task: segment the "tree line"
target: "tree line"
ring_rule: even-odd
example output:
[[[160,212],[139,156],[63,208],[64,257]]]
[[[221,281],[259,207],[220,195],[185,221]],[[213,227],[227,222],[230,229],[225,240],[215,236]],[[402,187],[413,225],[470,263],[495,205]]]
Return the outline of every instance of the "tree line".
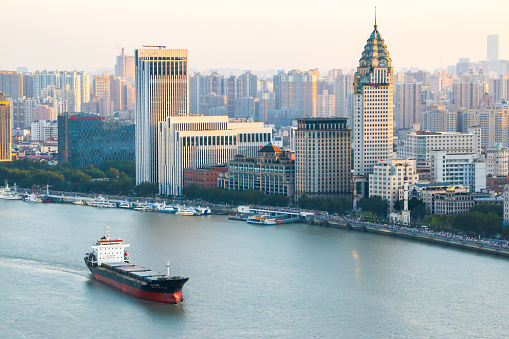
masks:
[[[135,185],[135,163],[132,161],[109,161],[104,163],[97,167],[91,165],[74,167],[67,163],[64,164],[50,165],[46,162],[42,162],[25,159],[13,161],[0,164],[0,182],[6,180],[12,184],[16,183],[21,188],[29,189],[34,186],[39,186],[42,188],[49,184],[51,190],[60,191],[88,193],[96,193],[114,195],[122,195],[129,196],[133,195],[144,196],[152,196],[158,193],[158,188],[156,184],[150,183],[142,183],[139,185]]]
[[[289,199],[286,195],[278,194],[266,194],[261,191],[249,190],[245,191],[237,190],[227,190],[216,187],[205,187],[194,184],[184,186],[183,190],[183,194],[186,199],[200,199],[215,203],[222,203],[238,205],[239,204],[252,204],[273,206],[284,207],[289,205]]]
[[[503,205],[482,204],[474,206],[469,212],[460,214],[436,215],[426,216],[423,221],[424,224],[435,230],[444,231],[454,233],[463,233],[470,236],[476,236],[491,237],[500,236],[505,238],[509,237],[509,226],[503,224]]]

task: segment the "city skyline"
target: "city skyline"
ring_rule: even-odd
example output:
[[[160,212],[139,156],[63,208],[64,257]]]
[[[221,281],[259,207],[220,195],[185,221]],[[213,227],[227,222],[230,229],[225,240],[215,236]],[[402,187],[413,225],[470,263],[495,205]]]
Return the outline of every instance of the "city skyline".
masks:
[[[391,41],[391,56],[399,68],[417,67],[430,70],[455,64],[461,56],[476,61],[486,60],[487,35],[499,34],[499,59],[509,59],[509,36],[504,35],[504,15],[509,9],[509,2],[495,1],[489,6],[479,7],[478,3],[451,1],[444,3],[433,0],[422,7],[398,0],[381,4],[371,1],[360,4],[342,4],[323,0],[314,3],[312,9],[303,2],[291,2],[284,0],[276,2],[260,1],[254,6],[222,0],[213,4],[200,0],[179,4],[178,10],[189,15],[167,16],[174,11],[171,3],[152,1],[152,6],[134,7],[134,2],[113,0],[106,3],[90,0],[86,6],[54,0],[43,3],[25,0],[20,2],[9,1],[4,6],[5,11],[27,15],[21,28],[16,15],[7,16],[4,21],[6,26],[17,25],[18,29],[4,37],[3,47],[13,52],[5,56],[0,68],[13,70],[19,67],[28,67],[29,71],[48,69],[84,69],[90,72],[103,68],[112,68],[120,48],[125,47],[127,54],[134,55],[134,50],[146,44],[159,44],[174,48],[188,49],[194,62],[189,65],[190,69],[215,69],[232,68],[257,70],[278,69],[306,69],[319,68],[321,72],[334,68],[354,68],[358,60],[358,50],[362,48],[374,20],[374,6],[378,5],[378,22],[386,40]],[[58,9],[60,21],[53,23],[46,18]],[[102,25],[92,25],[97,19],[101,19]],[[153,11],[154,6],[161,10]]]

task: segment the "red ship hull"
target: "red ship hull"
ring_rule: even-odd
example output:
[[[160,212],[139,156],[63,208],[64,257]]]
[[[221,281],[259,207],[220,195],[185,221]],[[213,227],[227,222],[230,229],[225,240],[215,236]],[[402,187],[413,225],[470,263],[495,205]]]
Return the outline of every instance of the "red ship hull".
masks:
[[[181,300],[181,291],[176,292],[172,293],[163,293],[147,291],[142,290],[115,280],[109,278],[96,273],[93,273],[94,278],[97,280],[122,291],[123,292],[140,299],[155,302],[173,304],[178,304]]]

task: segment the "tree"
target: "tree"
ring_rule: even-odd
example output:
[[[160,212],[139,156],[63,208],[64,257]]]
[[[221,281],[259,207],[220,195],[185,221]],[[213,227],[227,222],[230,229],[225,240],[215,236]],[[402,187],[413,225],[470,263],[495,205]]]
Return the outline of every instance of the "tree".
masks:
[[[372,196],[374,197],[364,198],[360,199],[359,204],[362,210],[365,211],[369,211],[373,213],[379,217],[380,218],[385,218],[387,215],[388,204],[387,201],[378,196]]]
[[[134,190],[138,196],[145,197],[151,197],[159,193],[159,189],[157,184],[155,183],[147,182],[143,182],[138,185],[134,187]]]
[[[120,173],[118,169],[113,168],[109,168],[106,174],[109,179],[114,180],[118,179]]]

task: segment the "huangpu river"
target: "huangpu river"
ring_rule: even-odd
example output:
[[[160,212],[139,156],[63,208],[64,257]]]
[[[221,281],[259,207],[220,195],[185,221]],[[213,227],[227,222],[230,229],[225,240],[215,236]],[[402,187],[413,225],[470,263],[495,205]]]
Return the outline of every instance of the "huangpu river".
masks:
[[[59,204],[38,204],[0,200],[0,338],[154,338],[280,338],[504,338],[509,332],[509,260],[503,258],[387,236],[310,225],[302,223],[273,226],[260,226],[229,220],[224,216],[185,216]],[[177,305],[158,304],[135,299],[94,280],[83,262],[84,255],[104,233],[105,227],[110,227],[111,237],[119,237],[131,245],[129,252],[132,263],[164,273],[166,261],[171,260],[171,274],[191,277],[183,290],[184,302]]]

